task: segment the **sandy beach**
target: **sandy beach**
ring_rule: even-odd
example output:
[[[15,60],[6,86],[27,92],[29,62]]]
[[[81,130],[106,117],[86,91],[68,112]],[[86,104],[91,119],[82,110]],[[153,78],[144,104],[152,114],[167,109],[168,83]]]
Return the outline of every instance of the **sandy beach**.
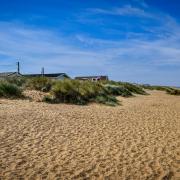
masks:
[[[171,96],[159,91],[151,91],[149,96],[138,96],[131,98],[126,98],[118,97],[122,105],[115,107],[110,107],[102,105],[92,104],[85,106],[58,104],[49,104],[25,100],[10,100],[0,99],[0,179],[85,179],[110,179],[114,180],[129,179],[136,180],[153,179],[161,179],[165,180],[172,179],[176,180],[180,179],[180,96]]]

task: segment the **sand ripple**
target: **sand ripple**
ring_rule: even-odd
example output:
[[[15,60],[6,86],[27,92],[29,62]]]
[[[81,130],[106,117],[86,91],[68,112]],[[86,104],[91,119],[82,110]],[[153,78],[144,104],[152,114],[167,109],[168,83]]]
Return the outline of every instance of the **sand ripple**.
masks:
[[[7,100],[0,100],[0,179],[130,179],[134,180],[149,179],[180,179],[180,117],[180,97],[171,96],[164,93],[154,91],[148,96],[138,96],[134,98],[119,98],[122,102],[123,106],[111,107],[96,105],[83,106],[65,105],[52,105],[24,100],[13,101]]]

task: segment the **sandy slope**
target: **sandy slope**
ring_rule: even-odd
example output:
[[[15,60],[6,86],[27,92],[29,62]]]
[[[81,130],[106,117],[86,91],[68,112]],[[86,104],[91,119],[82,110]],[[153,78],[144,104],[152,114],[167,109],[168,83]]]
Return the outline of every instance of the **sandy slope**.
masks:
[[[64,105],[52,105],[24,100],[13,101],[7,100],[0,100],[0,179],[18,179],[22,178],[29,179],[124,179],[165,179],[180,179],[180,147],[180,97],[171,96],[164,93],[154,91],[148,96],[138,96],[134,98],[121,98],[123,106],[114,107],[116,108],[97,105],[82,106]]]

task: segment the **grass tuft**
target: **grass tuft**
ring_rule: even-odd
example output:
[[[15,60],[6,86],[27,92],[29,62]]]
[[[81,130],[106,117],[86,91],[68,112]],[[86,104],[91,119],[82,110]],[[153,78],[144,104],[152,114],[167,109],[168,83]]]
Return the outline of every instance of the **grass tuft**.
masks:
[[[13,98],[17,98],[22,97],[22,90],[17,86],[13,84],[11,84],[7,82],[1,81],[0,84],[0,97]]]
[[[180,89],[176,89],[170,88],[172,89],[167,89],[166,92],[171,95],[180,95]]]
[[[99,84],[101,83],[85,81],[83,82],[75,80],[65,80],[63,81],[58,81],[53,85],[51,93],[54,98],[54,102],[70,103],[75,104],[83,105],[88,103],[89,102],[96,102],[105,104],[110,105],[110,104],[114,104],[118,101],[114,96],[110,96],[107,92],[103,85]]]
[[[36,90],[46,92],[50,91],[52,86],[53,82],[51,79],[44,77],[36,77],[32,78],[29,78],[27,81],[26,86],[27,88]]]
[[[105,86],[104,84],[105,90],[106,90],[108,94],[116,96],[118,96],[128,97],[132,96],[132,93],[127,89],[123,86],[112,85],[110,84],[106,84]]]

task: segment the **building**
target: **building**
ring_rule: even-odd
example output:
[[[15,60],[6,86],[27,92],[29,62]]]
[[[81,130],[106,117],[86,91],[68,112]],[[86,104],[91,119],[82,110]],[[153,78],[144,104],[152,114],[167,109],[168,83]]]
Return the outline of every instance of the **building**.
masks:
[[[23,76],[31,78],[32,77],[47,77],[53,79],[59,80],[70,79],[70,77],[65,73],[54,73],[50,74],[27,74],[23,75]]]
[[[14,77],[22,77],[22,74],[21,74],[17,72],[3,72],[1,73],[0,74],[0,79],[2,79]]]
[[[80,77],[75,77],[76,80],[81,80],[86,81],[84,80],[95,81],[99,81],[108,80],[108,76],[84,76]]]

